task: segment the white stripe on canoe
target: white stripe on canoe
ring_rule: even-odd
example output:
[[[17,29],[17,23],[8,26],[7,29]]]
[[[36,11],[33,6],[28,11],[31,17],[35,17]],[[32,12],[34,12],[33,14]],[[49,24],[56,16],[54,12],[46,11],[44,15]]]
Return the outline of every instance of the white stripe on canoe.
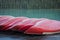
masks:
[[[0,21],[4,20],[8,18],[12,18],[12,16],[1,16]]]
[[[51,34],[60,33],[60,31],[56,31],[58,32],[44,32],[41,34]]]
[[[17,23],[7,29],[10,29],[14,27],[18,24],[21,24],[31,19],[26,19],[21,22]]]
[[[17,21],[19,20],[14,20],[19,17],[15,17],[15,19],[11,19],[16,21],[14,21],[7,26],[9,26],[13,24]]]
[[[48,19],[46,19],[44,20],[39,21],[33,26],[38,26],[39,25],[45,21]]]
[[[12,17],[8,17],[0,19],[0,23],[1,23],[6,20],[10,18],[14,18]]]
[[[5,24],[10,21],[10,20],[14,18],[14,17],[10,18],[8,20],[1,23],[0,24],[1,25]]]
[[[4,18],[0,18],[0,22],[3,20],[7,19],[8,17]]]
[[[31,20],[34,18],[28,19],[30,18],[26,19],[21,22],[17,23],[7,29],[10,29],[16,26],[17,25],[22,24],[27,21],[30,20],[32,21],[29,23],[31,23],[37,20],[41,20],[40,19],[36,19],[35,17],[35,20]]]

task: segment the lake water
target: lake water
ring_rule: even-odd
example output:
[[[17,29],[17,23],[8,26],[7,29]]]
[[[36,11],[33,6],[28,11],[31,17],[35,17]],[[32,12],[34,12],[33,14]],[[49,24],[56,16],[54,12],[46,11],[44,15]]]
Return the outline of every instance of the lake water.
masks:
[[[60,9],[33,9],[35,10],[29,9],[31,10],[25,9],[0,9],[0,15],[6,15],[19,16],[24,16],[34,18],[47,18],[51,19],[60,20]],[[1,32],[0,30],[0,40],[60,40],[60,33],[58,34],[51,35],[39,36],[41,35],[37,36],[33,36],[25,35],[20,33],[14,32]],[[16,33],[17,33],[17,34],[16,35]]]

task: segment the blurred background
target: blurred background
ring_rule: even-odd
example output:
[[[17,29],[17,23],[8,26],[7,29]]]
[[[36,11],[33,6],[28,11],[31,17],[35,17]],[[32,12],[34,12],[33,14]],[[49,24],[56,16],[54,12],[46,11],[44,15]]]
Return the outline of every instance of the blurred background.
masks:
[[[18,16],[23,16],[33,18],[47,18],[56,20],[60,20],[60,0],[0,0],[0,15],[5,15]],[[0,40],[60,40],[60,33],[58,34],[51,35],[39,36],[41,35],[37,36],[29,36],[16,32],[9,32],[11,31],[5,32],[3,31],[2,33],[0,30]]]
[[[0,15],[6,15],[19,16],[23,16],[30,17],[43,18],[47,18],[51,19],[60,20],[60,0],[0,0]]]
[[[60,7],[60,0],[0,0],[0,9],[59,9]]]

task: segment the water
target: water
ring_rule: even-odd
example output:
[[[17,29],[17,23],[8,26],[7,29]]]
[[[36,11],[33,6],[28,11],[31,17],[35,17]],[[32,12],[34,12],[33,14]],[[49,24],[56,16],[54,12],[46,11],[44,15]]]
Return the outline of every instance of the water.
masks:
[[[47,18],[51,19],[60,20],[60,9],[37,9],[31,10],[33,9],[27,10],[29,9],[0,9],[0,15],[6,15],[19,16],[24,16],[34,18]],[[15,33],[9,32],[4,33],[6,32],[1,32],[0,30],[0,40],[60,40],[60,34],[51,35],[39,36],[31,36],[27,35],[29,36],[23,34],[17,33],[19,34],[15,34],[18,32]]]
[[[35,18],[47,18],[51,19],[60,20],[60,9],[29,9],[31,10],[25,9],[0,9],[0,15],[6,15],[19,16],[23,16]]]

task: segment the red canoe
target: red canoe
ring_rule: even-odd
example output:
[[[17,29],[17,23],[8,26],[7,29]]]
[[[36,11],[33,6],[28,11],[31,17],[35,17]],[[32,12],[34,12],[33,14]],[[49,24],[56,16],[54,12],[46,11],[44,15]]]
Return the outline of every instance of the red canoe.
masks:
[[[0,26],[2,26],[2,28],[0,30],[10,30],[14,31],[14,30],[25,33],[26,34],[38,34],[36,35],[44,34],[48,34],[59,33],[60,31],[60,21],[54,20],[43,18],[37,19],[39,18],[33,18],[21,17],[16,17],[4,16],[0,16]]]

